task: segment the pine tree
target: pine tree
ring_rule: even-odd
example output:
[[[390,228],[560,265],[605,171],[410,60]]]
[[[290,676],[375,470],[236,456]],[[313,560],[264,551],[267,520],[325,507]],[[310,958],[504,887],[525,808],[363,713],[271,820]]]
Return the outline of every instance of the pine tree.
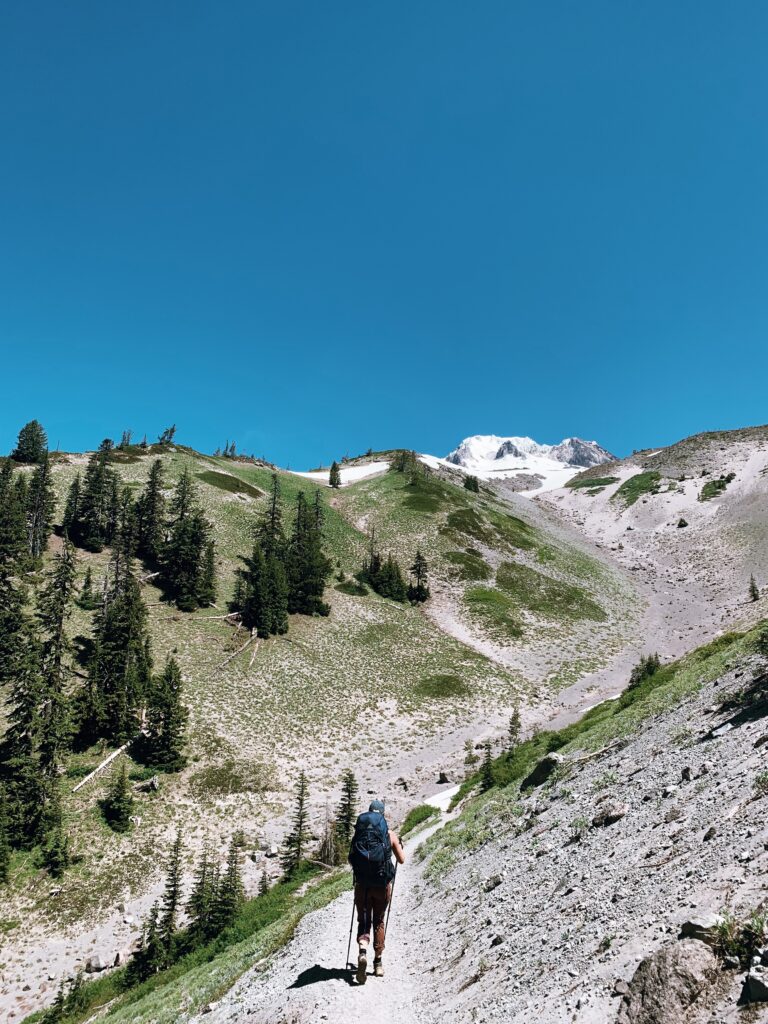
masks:
[[[480,770],[481,791],[485,792],[492,788],[494,784],[492,757],[490,740],[484,744],[484,755]]]
[[[109,466],[111,443],[107,438],[90,458],[82,484],[72,485],[64,515],[64,526],[73,542],[87,550],[98,552],[111,542],[116,529],[119,507],[119,490],[117,473]]]
[[[113,558],[112,583],[107,591],[104,603],[94,618],[94,650],[89,667],[88,687],[80,698],[82,732],[91,737],[103,736],[119,744],[133,737],[137,728],[137,712],[148,692],[151,679],[152,661],[147,622],[148,614],[129,561],[123,559],[117,572]]]
[[[428,563],[418,548],[410,571],[413,578],[413,584],[408,587],[408,597],[411,602],[416,603],[424,603],[430,596],[430,592],[428,584]]]
[[[68,838],[63,823],[59,789],[57,781],[48,785],[42,816],[42,833],[44,839],[42,853],[42,862],[53,878],[59,878],[70,865],[71,857]]]
[[[68,693],[68,685],[72,670],[70,663],[71,645],[66,632],[66,624],[71,615],[76,585],[77,568],[74,548],[65,537],[61,552],[55,556],[40,592],[37,615],[41,640],[40,651],[41,694],[42,700],[39,717],[39,744],[41,769],[50,778],[57,776],[59,758],[68,746],[71,733]]]
[[[749,588],[749,597],[751,602],[757,602],[760,598],[760,591],[756,582],[754,575],[751,575],[750,579]]]
[[[169,856],[165,885],[159,922],[159,936],[164,948],[170,956],[173,951],[177,928],[177,919],[181,906],[182,866],[183,849],[180,829],[178,830]]]
[[[22,566],[26,558],[28,547],[26,524],[26,494],[17,486],[17,482],[14,478],[14,467],[11,461],[7,460],[0,470],[0,567]]]
[[[258,894],[259,896],[263,896],[268,893],[270,888],[268,875],[265,869],[261,874],[259,883]]]
[[[130,447],[132,442],[132,438],[133,434],[131,430],[124,430],[122,433],[121,440],[117,448],[126,449]]]
[[[308,809],[307,805],[308,793],[308,787],[306,775],[302,770],[297,785],[295,806],[292,829],[285,841],[285,851],[281,860],[283,870],[287,876],[292,875],[304,859],[309,838],[308,825]]]
[[[31,478],[27,499],[26,518],[28,549],[32,560],[38,560],[45,550],[52,527],[53,512],[55,503],[53,492],[52,473],[49,455],[47,451],[38,464]]]
[[[119,771],[115,776],[105,798],[101,803],[105,819],[112,830],[119,833],[126,833],[130,828],[130,818],[133,811],[133,797],[128,778],[126,763],[123,761]]]
[[[94,588],[92,571],[90,566],[88,566],[85,573],[77,604],[84,610],[94,610],[99,604],[99,598]]]
[[[229,847],[226,870],[219,882],[212,912],[212,918],[217,932],[231,925],[244,902],[244,892],[239,863],[239,846],[233,837]]]
[[[80,518],[80,507],[82,487],[82,479],[79,471],[75,476],[69,488],[64,511],[62,518],[62,531],[74,540]]]
[[[211,935],[211,917],[217,894],[217,886],[215,882],[215,877],[208,850],[205,848],[194,877],[193,886],[186,909],[190,920],[189,928],[195,940],[203,941]]]
[[[332,488],[337,489],[341,486],[341,478],[340,469],[338,463],[334,460],[330,468],[329,479],[329,483]]]
[[[521,730],[521,721],[519,709],[515,708],[509,720],[507,734],[507,755],[510,759],[514,754],[520,742]]]
[[[163,445],[168,445],[173,443],[175,437],[176,429],[177,429],[175,423],[173,425],[163,431],[158,438],[158,444]]]
[[[188,712],[182,701],[183,686],[181,673],[178,663],[171,655],[167,660],[163,672],[153,680],[147,713],[147,736],[148,758],[152,765],[165,771],[180,771],[185,765],[184,749]]]
[[[342,776],[342,793],[336,814],[335,825],[337,854],[339,858],[346,855],[350,844],[357,816],[358,784],[352,769],[347,769]]]
[[[63,978],[59,984],[56,995],[50,1006],[44,1013],[41,1018],[41,1024],[63,1024],[66,1018],[66,1005],[65,984]]]
[[[10,456],[14,461],[22,463],[38,463],[42,462],[47,452],[48,444],[46,432],[40,423],[36,420],[32,420],[21,429],[19,433],[16,447]]]
[[[0,787],[0,884],[6,884],[9,878],[10,862],[10,845],[7,806],[7,800],[4,788]]]
[[[129,961],[126,972],[126,980],[129,985],[135,985],[152,977],[164,968],[167,961],[167,955],[162,941],[158,922],[159,916],[159,908],[156,901],[152,906],[147,922],[142,931],[139,948],[134,957]]]
[[[163,468],[161,459],[156,459],[152,463],[146,485],[137,503],[137,554],[149,564],[154,566],[160,563],[165,536],[165,524],[166,504],[163,492]]]
[[[322,551],[322,538],[303,492],[299,492],[297,499],[295,522],[286,557],[286,573],[288,584],[288,609],[289,613],[328,615],[331,607],[322,600],[326,581],[331,572],[332,564]]]
[[[216,599],[216,574],[215,545],[213,540],[209,540],[205,546],[197,597],[198,602],[201,607],[208,607],[214,604]]]
[[[266,512],[256,529],[256,538],[260,545],[265,556],[274,555],[283,560],[286,543],[283,525],[283,517],[280,482],[277,474],[273,473],[269,498]]]
[[[480,489],[479,485],[479,481],[477,477],[473,475],[467,475],[464,479],[464,488],[471,492],[478,493]]]

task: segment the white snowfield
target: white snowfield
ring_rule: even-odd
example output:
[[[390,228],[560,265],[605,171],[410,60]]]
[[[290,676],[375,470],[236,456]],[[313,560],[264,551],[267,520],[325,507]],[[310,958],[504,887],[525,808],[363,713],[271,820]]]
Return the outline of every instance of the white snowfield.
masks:
[[[390,461],[379,461],[362,464],[350,465],[339,464],[340,471],[341,486],[345,486],[351,483],[386,472],[390,465]],[[329,485],[329,469],[310,471],[289,471],[294,474],[311,480],[319,484]]]
[[[421,461],[433,468],[441,466],[465,472],[484,480],[503,479],[523,474],[540,477],[538,486],[519,492],[526,496],[562,487],[570,478],[589,465],[598,465],[612,460],[613,456],[594,441],[584,441],[578,438],[566,438],[557,445],[543,445],[528,437],[503,437],[495,435],[475,435],[466,439],[444,459],[429,455],[420,455]]]

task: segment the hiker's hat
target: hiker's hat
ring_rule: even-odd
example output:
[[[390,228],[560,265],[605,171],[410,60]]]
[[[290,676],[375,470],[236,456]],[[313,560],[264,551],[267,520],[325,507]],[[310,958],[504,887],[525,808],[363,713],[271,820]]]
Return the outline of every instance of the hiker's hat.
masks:
[[[384,801],[376,799],[371,802],[369,808],[369,813],[379,812],[383,814],[385,809]]]

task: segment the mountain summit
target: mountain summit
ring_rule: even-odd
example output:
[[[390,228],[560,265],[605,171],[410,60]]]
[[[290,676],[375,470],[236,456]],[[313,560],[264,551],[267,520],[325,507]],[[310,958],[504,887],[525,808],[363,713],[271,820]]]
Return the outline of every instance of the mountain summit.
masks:
[[[538,478],[531,481],[531,490],[549,489],[560,486],[577,470],[613,461],[615,457],[596,442],[573,437],[567,438],[555,445],[540,444],[529,437],[502,437],[494,435],[475,435],[465,439],[445,457],[445,462],[458,466],[485,479],[508,478],[518,476]]]

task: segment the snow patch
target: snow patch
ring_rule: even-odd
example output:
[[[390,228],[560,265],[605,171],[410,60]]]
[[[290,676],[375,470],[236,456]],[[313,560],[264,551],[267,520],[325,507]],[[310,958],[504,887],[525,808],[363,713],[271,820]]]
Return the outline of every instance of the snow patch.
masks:
[[[390,461],[379,461],[361,464],[349,465],[340,464],[341,487],[357,481],[381,474],[387,471],[390,465]],[[293,474],[311,480],[316,483],[329,486],[329,469],[308,471],[288,471]]]

